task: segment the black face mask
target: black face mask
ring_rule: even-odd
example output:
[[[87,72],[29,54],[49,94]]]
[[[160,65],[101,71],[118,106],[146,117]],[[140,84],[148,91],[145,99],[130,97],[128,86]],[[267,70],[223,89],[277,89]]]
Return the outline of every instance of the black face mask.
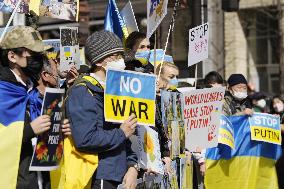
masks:
[[[43,66],[43,55],[41,54],[37,54],[29,57],[25,57],[27,58],[27,66],[23,68],[21,68],[25,75],[33,79],[37,79],[39,75],[39,74],[42,70]]]

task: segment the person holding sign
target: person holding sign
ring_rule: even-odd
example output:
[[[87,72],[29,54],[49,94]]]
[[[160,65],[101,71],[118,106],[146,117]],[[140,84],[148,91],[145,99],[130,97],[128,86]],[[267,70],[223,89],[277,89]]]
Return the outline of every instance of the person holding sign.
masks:
[[[121,124],[117,124],[110,122],[106,122],[104,118],[104,104],[104,89],[107,69],[111,68],[119,70],[123,70],[125,67],[123,56],[123,48],[120,39],[113,33],[106,31],[94,32],[87,40],[85,48],[85,54],[87,59],[91,65],[91,71],[90,76],[86,76],[75,82],[68,92],[68,97],[66,103],[66,112],[71,124],[72,138],[76,149],[89,155],[94,156],[98,155],[99,161],[97,169],[93,171],[92,175],[89,177],[93,189],[115,189],[119,184],[123,183],[125,188],[130,189],[134,189],[136,185],[137,173],[137,156],[131,149],[131,143],[128,139],[135,131],[137,120],[134,114]]]
[[[227,81],[229,86],[228,85],[228,90],[225,95],[224,99],[223,110],[223,114],[227,116],[238,115],[249,115],[253,114],[253,113],[250,100],[246,97],[248,97],[247,92],[247,86],[248,84],[246,78],[241,74],[232,74]]]
[[[165,128],[163,125],[161,107],[162,109],[161,103],[161,99],[160,90],[176,90],[177,86],[178,86],[178,82],[177,78],[179,74],[179,70],[177,66],[173,63],[165,62],[164,63],[159,65],[157,68],[156,73],[158,74],[161,68],[161,73],[158,82],[157,90],[158,94],[156,98],[156,115],[155,125],[157,129],[153,128],[158,131],[160,139],[160,144],[161,148],[160,148],[162,156],[164,162],[166,167],[166,171],[169,172],[171,168],[171,163],[169,146],[169,142],[168,133],[167,134]]]
[[[32,79],[36,78],[42,69],[43,56],[43,52],[52,47],[43,45],[42,39],[39,32],[30,27],[22,26],[16,26],[7,33],[1,43],[0,90],[0,104],[1,108],[0,123],[1,136],[0,149],[1,154],[0,173],[1,177],[0,188],[14,188],[29,189],[38,188],[37,176],[36,172],[29,171],[29,166],[33,152],[31,141],[32,138],[50,129],[51,122],[49,115],[37,116],[38,109],[35,105],[36,98],[30,94],[34,89]]]

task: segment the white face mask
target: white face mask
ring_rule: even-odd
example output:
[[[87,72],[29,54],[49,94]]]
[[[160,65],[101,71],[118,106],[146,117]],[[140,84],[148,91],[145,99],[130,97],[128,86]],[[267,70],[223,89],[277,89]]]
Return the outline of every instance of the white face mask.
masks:
[[[121,59],[114,61],[108,62],[105,68],[106,70],[110,68],[112,69],[119,70],[124,70],[126,66],[125,65],[124,59],[121,58]]]
[[[258,100],[256,105],[261,108],[265,108],[266,104],[266,101],[263,99],[259,100]]]
[[[280,102],[281,103],[276,103],[274,106],[275,111],[279,113],[282,112],[283,112],[284,108],[284,104]]]
[[[233,91],[233,95],[236,99],[241,100],[245,99],[247,96],[247,92],[241,92]]]

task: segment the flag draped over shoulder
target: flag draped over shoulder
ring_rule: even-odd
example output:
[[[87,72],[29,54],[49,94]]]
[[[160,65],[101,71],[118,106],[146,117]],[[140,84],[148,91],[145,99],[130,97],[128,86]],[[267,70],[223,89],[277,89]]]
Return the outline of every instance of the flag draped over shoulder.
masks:
[[[275,167],[276,160],[281,156],[281,146],[269,143],[256,141],[252,141],[250,135],[250,128],[248,116],[233,116],[227,118],[233,125],[235,149],[232,149],[223,144],[220,144],[215,148],[208,149],[206,154],[207,158],[206,163],[205,188],[210,189],[226,188],[235,189],[274,189],[278,188],[277,177]]]
[[[124,40],[129,36],[126,25],[121,15],[116,4],[115,0],[109,0],[108,5],[106,11],[104,24],[104,28],[107,32],[108,31],[115,33],[120,39]]]
[[[25,115],[26,108],[27,102],[33,99],[33,97],[29,96],[26,89],[24,87],[4,81],[0,81],[0,105],[1,109],[0,118],[0,152],[1,156],[0,167],[0,178],[1,176],[0,188],[5,188],[9,189],[12,188],[16,188],[17,179],[19,164],[23,132]],[[30,111],[31,117],[35,115],[34,110]],[[34,109],[34,105],[30,105],[30,110]]]

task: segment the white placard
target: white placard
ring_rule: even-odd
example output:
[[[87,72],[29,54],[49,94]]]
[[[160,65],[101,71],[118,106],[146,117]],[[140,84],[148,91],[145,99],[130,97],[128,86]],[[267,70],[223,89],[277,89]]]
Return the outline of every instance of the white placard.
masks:
[[[157,28],[162,21],[166,14],[167,14],[167,10],[168,0],[147,0],[147,38],[150,38],[151,36]]]
[[[200,149],[216,147],[218,143],[218,132],[220,124],[220,117],[222,112],[222,108],[225,91],[225,87],[217,87],[215,88],[210,88],[190,91],[183,94],[182,102],[184,107],[183,112],[184,123],[186,128],[185,131],[185,146],[188,150],[192,151],[196,151],[198,147]]]
[[[164,167],[161,158],[160,146],[159,142],[158,133],[150,127],[138,125],[136,129],[137,131],[136,135],[131,137],[130,139],[132,143],[132,150],[137,153],[138,158],[138,162],[140,167],[145,170],[150,169],[155,172],[159,174],[164,174]]]
[[[208,58],[209,38],[209,24],[207,23],[201,25],[196,27],[189,30],[189,45],[188,62],[188,66],[191,66],[195,64]]]
[[[78,38],[78,28],[76,27],[61,27],[60,30],[60,71],[62,72],[69,71],[73,65],[74,66],[75,66],[78,71],[80,68],[80,54]]]

